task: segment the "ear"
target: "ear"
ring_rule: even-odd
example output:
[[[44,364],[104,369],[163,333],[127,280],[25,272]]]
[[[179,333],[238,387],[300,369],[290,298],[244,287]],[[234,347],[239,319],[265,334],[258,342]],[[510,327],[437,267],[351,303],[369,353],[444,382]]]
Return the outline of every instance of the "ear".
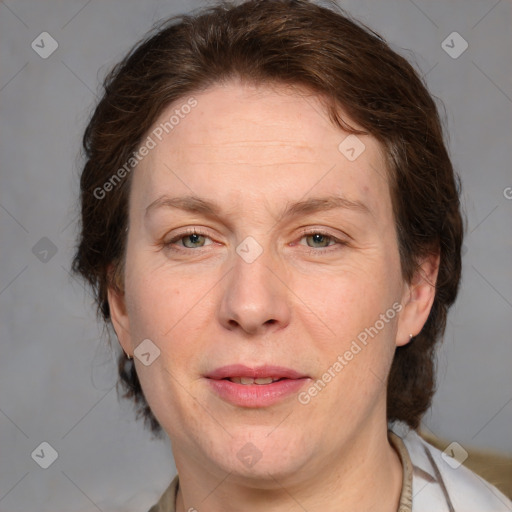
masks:
[[[416,270],[410,283],[405,283],[402,298],[403,309],[399,317],[396,341],[396,346],[402,346],[411,341],[410,333],[414,337],[420,332],[427,320],[434,301],[436,289],[435,287],[437,280],[440,258],[439,251],[424,258]]]
[[[124,292],[118,284],[116,279],[113,277],[109,280],[111,283],[108,287],[107,294],[111,320],[119,342],[122,348],[127,355],[132,355],[133,351],[129,320],[127,312]],[[113,276],[114,271],[113,268],[109,268],[110,275]]]

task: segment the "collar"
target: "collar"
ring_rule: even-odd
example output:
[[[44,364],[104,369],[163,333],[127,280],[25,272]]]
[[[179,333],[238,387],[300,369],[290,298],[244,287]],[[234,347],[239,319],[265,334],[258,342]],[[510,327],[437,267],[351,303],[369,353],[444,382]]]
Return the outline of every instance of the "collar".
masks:
[[[413,430],[408,427],[405,423],[399,422],[392,425],[392,430],[403,442],[411,459],[412,467],[412,480],[411,499],[414,503],[414,510],[420,512],[424,509],[429,510],[434,509],[439,512],[455,512],[445,479],[440,468],[439,451],[427,443]]]
[[[412,500],[414,504],[414,512],[430,512],[434,510],[438,512],[478,512],[482,511],[497,512],[512,512],[512,502],[500,491],[494,486],[461,464],[457,459],[456,451],[465,450],[457,443],[450,443],[443,452],[428,443],[416,432],[403,423],[397,422],[392,428],[395,434],[401,438],[409,453],[413,469],[412,492]]]

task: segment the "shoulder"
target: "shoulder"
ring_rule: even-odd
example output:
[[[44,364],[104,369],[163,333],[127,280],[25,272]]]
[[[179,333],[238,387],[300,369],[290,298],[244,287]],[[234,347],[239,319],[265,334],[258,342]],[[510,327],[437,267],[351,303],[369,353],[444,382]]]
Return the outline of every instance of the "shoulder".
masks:
[[[413,512],[424,512],[435,510],[441,512],[512,512],[512,502],[494,486],[461,464],[457,459],[462,459],[456,451],[461,449],[460,445],[454,445],[454,449],[446,453],[441,451],[424,440],[414,431],[400,425],[398,430],[392,429],[403,441],[408,451],[413,467]]]
[[[177,474],[168,487],[161,496],[157,504],[156,504],[147,512],[175,512],[176,496],[179,484],[179,479]]]

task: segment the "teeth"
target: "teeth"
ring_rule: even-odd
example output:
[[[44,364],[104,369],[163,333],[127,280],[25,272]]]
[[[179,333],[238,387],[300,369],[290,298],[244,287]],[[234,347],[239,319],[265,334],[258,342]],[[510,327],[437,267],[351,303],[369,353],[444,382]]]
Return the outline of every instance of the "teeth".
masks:
[[[267,378],[259,378],[254,380],[255,383],[258,384],[268,384],[273,382],[275,380],[269,377]]]
[[[229,379],[231,381],[235,383],[246,385],[258,384],[259,385],[269,384],[278,380],[280,379],[274,379],[270,377],[264,378],[258,378],[256,379],[244,377],[234,377]]]

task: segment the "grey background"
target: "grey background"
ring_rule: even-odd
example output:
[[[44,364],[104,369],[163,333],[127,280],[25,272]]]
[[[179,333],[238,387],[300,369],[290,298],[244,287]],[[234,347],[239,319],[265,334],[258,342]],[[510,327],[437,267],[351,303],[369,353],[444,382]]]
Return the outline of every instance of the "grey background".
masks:
[[[2,239],[0,286],[1,321],[0,396],[0,511],[145,511],[153,504],[175,474],[169,443],[153,440],[140,422],[136,422],[129,403],[116,399],[114,353],[109,347],[94,316],[90,295],[68,273],[75,242],[80,139],[104,74],[158,19],[206,4],[198,1],[8,0],[0,3],[0,67],[1,153],[0,223]],[[340,2],[349,12],[378,31],[425,75],[430,91],[445,104],[451,156],[463,180],[463,199],[469,227],[464,250],[463,282],[458,301],[451,312],[445,342],[439,354],[439,387],[431,412],[425,417],[424,428],[464,446],[475,446],[512,454],[512,378],[511,374],[512,290],[511,267],[512,201],[506,187],[511,187],[512,61],[511,3],[507,1],[383,0]],[[30,455],[42,441],[52,444],[59,457],[48,469],[39,468]],[[60,46],[48,59],[42,59],[30,46],[42,31],[48,31]],[[448,55],[440,44],[455,30],[470,44],[457,60]],[[54,246],[57,251],[45,264],[42,251]]]

